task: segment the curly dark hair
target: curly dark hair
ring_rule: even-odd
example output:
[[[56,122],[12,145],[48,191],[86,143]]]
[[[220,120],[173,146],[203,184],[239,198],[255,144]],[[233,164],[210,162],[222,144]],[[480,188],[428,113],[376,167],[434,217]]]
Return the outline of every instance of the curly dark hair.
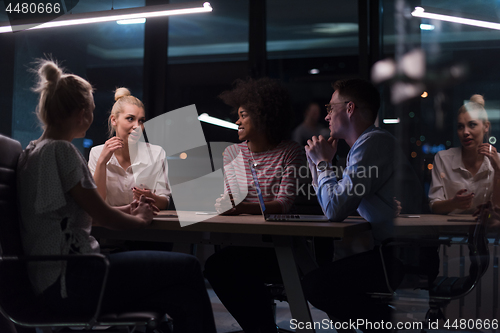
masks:
[[[239,107],[243,107],[252,117],[252,120],[257,129],[262,132],[271,143],[276,144],[289,137],[291,129],[292,120],[291,103],[288,91],[276,80],[265,77],[258,79],[250,79],[243,80],[239,79],[234,82],[232,90],[225,91],[219,95],[223,102],[232,107],[234,112],[237,113]]]

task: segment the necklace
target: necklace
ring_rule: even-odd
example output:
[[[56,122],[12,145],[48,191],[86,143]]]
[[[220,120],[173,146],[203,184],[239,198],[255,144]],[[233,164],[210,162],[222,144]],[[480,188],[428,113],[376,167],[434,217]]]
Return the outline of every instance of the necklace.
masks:
[[[259,165],[256,161],[253,154],[252,150],[249,147],[247,142],[247,146],[250,152],[253,163],[253,167],[255,168]],[[264,153],[267,153],[271,148],[270,146]]]
[[[249,149],[250,153],[251,153],[251,157],[253,161],[253,166],[255,169],[258,165],[258,164],[255,159],[252,151]]]

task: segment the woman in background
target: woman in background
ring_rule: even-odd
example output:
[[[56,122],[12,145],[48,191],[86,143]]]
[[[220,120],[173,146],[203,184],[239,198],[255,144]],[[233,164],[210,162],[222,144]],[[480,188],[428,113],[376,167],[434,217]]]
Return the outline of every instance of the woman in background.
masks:
[[[71,144],[72,139],[84,137],[93,120],[94,103],[91,85],[81,77],[65,73],[52,61],[42,60],[38,69],[39,83],[36,89],[40,96],[37,114],[45,129],[40,138],[30,143],[20,157],[18,165],[18,198],[21,215],[21,235],[25,255],[57,255],[99,253],[99,243],[90,235],[92,224],[112,229],[131,229],[145,227],[150,223],[156,210],[151,200],[141,194],[140,199],[118,209],[108,206],[99,194],[86,162],[76,147]],[[175,320],[174,327],[175,332],[216,332],[210,303],[198,261],[194,256],[177,253],[149,251],[136,251],[108,255],[110,269],[101,309],[102,313],[120,311],[152,311],[169,314]],[[45,302],[48,309],[63,315],[92,313],[95,309],[102,281],[102,268],[90,261],[74,261],[48,263],[40,262],[33,263],[28,267],[29,275],[34,291]]]
[[[468,103],[459,108],[457,120],[458,122],[457,133],[461,143],[461,147],[438,152],[435,157],[432,172],[432,179],[429,193],[430,205],[432,212],[438,214],[461,213],[473,213],[477,206],[491,200],[495,205],[500,205],[500,182],[500,157],[495,147],[486,142],[490,127],[486,110],[484,108],[484,98],[480,95],[473,95]]]
[[[141,134],[144,129],[145,115],[144,106],[142,102],[131,94],[127,88],[118,88],[115,93],[115,101],[108,122],[111,138],[104,144],[91,148],[88,165],[95,180],[98,191],[102,198],[112,206],[120,206],[128,204],[142,195],[154,199],[156,206],[161,209],[168,209],[170,190],[167,178],[167,167],[165,151],[159,146],[139,141]]]

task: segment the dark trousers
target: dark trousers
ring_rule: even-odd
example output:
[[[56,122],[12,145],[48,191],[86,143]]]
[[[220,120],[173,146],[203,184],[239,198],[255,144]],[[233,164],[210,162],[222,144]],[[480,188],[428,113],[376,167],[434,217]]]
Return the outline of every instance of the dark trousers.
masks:
[[[264,283],[281,283],[281,276],[274,249],[266,248],[228,247],[212,255],[207,261],[205,267],[205,276],[224,305],[237,321],[246,333],[261,332],[276,332],[276,326],[271,306],[272,302],[270,295]],[[341,320],[357,319],[359,318],[373,321],[390,320],[389,306],[371,298],[367,293],[374,291],[387,291],[386,283],[378,250],[374,250],[324,265],[308,274],[303,278],[303,285],[306,298],[315,306],[332,316]],[[393,257],[389,250],[384,255],[388,269],[391,286],[395,289],[402,279],[401,263]]]
[[[313,306],[325,312],[330,316],[342,322],[347,322],[351,320],[364,319],[373,323],[377,323],[391,321],[391,314],[389,306],[370,296],[370,292],[389,292],[387,286],[379,250],[377,249],[352,256],[323,266],[307,274],[303,279],[303,286],[306,297]],[[387,268],[389,284],[393,290],[400,284],[404,275],[401,262],[392,255],[392,251],[388,249],[384,254],[384,260]],[[364,332],[382,331],[367,327],[358,327]]]
[[[217,252],[206,261],[204,273],[220,300],[237,321],[246,333],[260,332],[264,333],[271,332],[276,333],[276,326],[271,305],[272,301],[270,293],[264,283],[281,283],[281,275],[274,249],[270,248],[238,247],[228,247]]]
[[[108,256],[110,263],[110,270],[102,307],[101,313],[139,311],[152,311],[169,314],[174,320],[174,331],[194,333],[204,332],[215,333],[216,331],[210,302],[205,286],[199,262],[195,257],[185,254],[155,251],[133,251],[113,254]],[[61,298],[61,280],[50,287],[43,293],[43,298],[47,305],[55,311],[71,313],[75,311],[86,312],[94,308],[98,295],[102,273],[102,265],[95,263],[79,264],[68,264],[66,276],[67,298]]]

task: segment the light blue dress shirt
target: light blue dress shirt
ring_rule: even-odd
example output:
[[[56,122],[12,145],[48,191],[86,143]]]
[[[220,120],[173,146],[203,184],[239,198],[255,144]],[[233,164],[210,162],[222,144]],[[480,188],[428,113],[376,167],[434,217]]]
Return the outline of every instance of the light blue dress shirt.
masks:
[[[395,206],[394,202],[396,181],[395,173],[397,168],[396,139],[388,132],[372,125],[364,131],[351,148],[347,158],[347,165],[342,174],[342,178],[338,179],[334,171],[323,171],[318,176],[318,185],[315,189],[320,204],[326,216],[332,221],[342,221],[355,211],[372,224],[372,230],[375,241],[380,242],[392,235]]]

